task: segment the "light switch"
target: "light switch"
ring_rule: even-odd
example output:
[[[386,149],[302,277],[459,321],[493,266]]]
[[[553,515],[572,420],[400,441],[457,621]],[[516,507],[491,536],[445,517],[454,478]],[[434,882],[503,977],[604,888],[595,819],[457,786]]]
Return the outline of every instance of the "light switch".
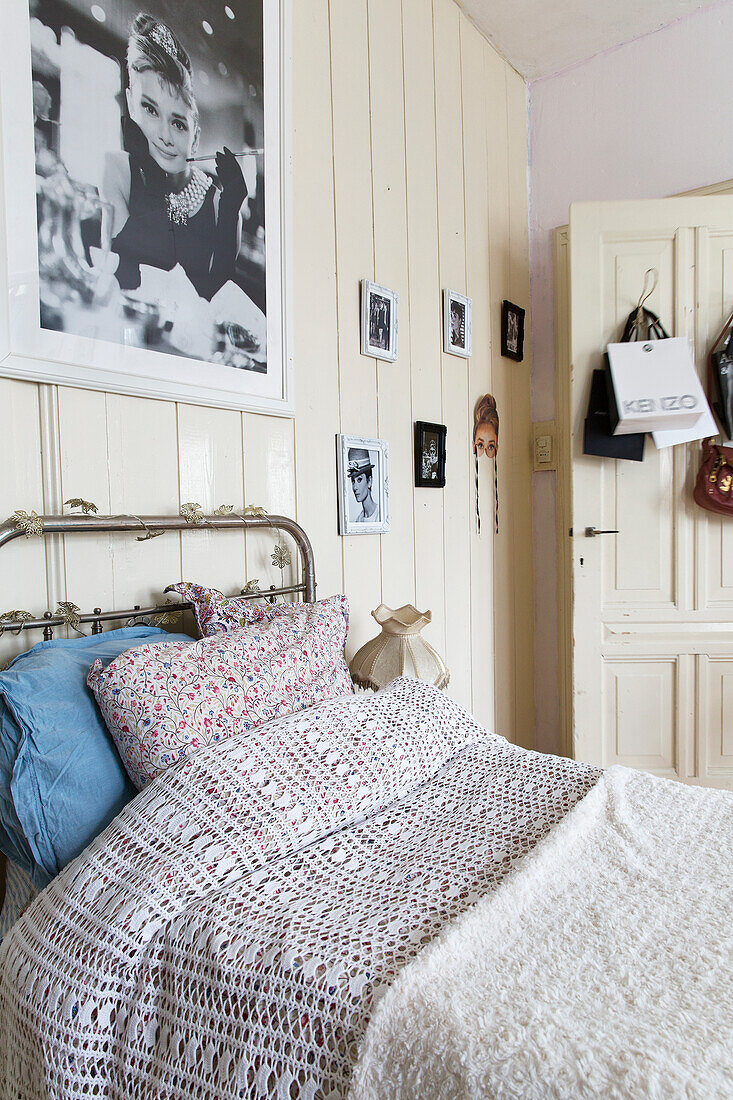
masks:
[[[549,464],[552,460],[552,443],[551,436],[547,435],[543,435],[537,437],[536,444],[536,461],[538,465]]]
[[[554,421],[547,421],[543,422],[534,422],[533,427],[533,439],[534,443],[533,466],[534,471],[553,470],[557,469],[557,463],[555,451],[555,432],[556,426]]]

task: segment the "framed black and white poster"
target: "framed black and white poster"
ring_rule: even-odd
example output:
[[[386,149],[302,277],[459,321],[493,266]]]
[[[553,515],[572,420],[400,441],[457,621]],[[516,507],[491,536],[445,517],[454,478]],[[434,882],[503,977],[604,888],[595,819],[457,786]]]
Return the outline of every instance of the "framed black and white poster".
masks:
[[[362,280],[361,287],[361,354],[391,361],[397,360],[398,314],[399,293],[367,280]]]
[[[293,412],[288,268],[290,185],[287,166],[289,50],[288,0],[98,0],[5,0],[0,58],[0,132],[4,169],[4,209],[0,217],[0,373],[91,388],[281,414]]]
[[[471,299],[457,292],[446,289],[443,293],[443,336],[444,352],[464,357],[470,357],[471,353],[472,327],[471,317],[472,303]]]
[[[418,421],[415,424],[414,451],[415,477],[415,486],[425,488],[445,488],[446,443],[447,429],[445,425]]]
[[[521,362],[523,357],[525,310],[505,299],[502,303],[501,328],[501,354],[516,361]]]
[[[389,508],[388,445],[385,441],[342,435],[336,435],[339,531],[341,535],[386,533],[390,530]]]

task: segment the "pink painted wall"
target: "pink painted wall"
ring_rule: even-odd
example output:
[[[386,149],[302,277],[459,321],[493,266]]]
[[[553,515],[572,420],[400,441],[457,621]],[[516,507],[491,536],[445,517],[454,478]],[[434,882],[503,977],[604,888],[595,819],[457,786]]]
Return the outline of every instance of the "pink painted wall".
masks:
[[[553,276],[552,229],[567,222],[569,203],[585,200],[656,198],[733,178],[733,1],[729,0],[553,76],[529,84],[530,156],[530,244],[532,343],[532,416],[535,421],[554,418],[554,392]],[[533,474],[535,573],[535,682],[538,749],[557,752],[558,736],[555,556],[555,474]]]

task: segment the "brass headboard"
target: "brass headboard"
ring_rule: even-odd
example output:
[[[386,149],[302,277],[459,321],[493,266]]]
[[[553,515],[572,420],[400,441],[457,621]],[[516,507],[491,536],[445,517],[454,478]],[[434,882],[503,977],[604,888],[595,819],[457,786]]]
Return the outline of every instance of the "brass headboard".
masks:
[[[177,516],[136,516],[128,515],[106,516],[94,514],[44,515],[17,513],[0,525],[0,549],[17,538],[49,535],[94,534],[109,532],[138,532],[138,538],[145,540],[168,531],[219,529],[223,530],[268,528],[288,533],[298,546],[302,568],[302,581],[297,584],[252,591],[242,590],[243,597],[273,599],[279,595],[302,592],[306,602],[315,602],[316,584],[313,551],[309,538],[301,526],[290,518],[268,514],[241,515],[230,512],[206,515],[201,512],[190,513]],[[101,633],[105,621],[140,619],[168,615],[191,608],[191,603],[183,601],[179,603],[110,611],[96,608],[90,613],[73,613],[73,625],[92,623],[92,633]],[[69,625],[68,606],[60,605],[61,613],[48,611],[39,620],[24,613],[13,619],[6,613],[0,617],[0,632],[43,628],[46,641],[52,637],[54,627]]]

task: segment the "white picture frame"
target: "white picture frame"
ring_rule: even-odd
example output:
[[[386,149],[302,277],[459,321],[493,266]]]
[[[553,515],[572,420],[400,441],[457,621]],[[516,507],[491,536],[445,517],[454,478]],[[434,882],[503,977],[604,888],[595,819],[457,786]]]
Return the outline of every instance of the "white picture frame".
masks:
[[[399,296],[397,292],[378,284],[365,279],[361,283],[361,354],[389,361],[396,361],[398,354],[398,310]]]
[[[263,0],[262,60],[264,104],[260,114],[264,143],[264,186],[258,173],[259,193],[264,199],[264,237],[265,273],[261,276],[267,315],[257,306],[260,321],[259,362],[239,351],[251,333],[240,323],[244,289],[229,281],[222,289],[231,293],[207,312],[208,300],[190,287],[201,303],[205,324],[199,329],[188,320],[198,337],[193,343],[180,339],[174,355],[165,350],[150,350],[149,327],[132,314],[145,340],[118,308],[113,323],[101,314],[85,327],[106,336],[79,334],[71,325],[56,330],[40,321],[39,231],[36,222],[36,134],[31,63],[31,24],[28,0],[5,0],[0,48],[0,376],[285,416],[294,416],[292,333],[292,193],[290,135],[291,23],[290,0]],[[106,0],[103,8],[70,0],[80,19],[104,18],[109,32],[114,11],[129,8],[131,0]],[[215,24],[215,33],[224,35],[231,10],[211,0],[203,0],[200,12]],[[152,0],[138,6],[164,21],[162,0]],[[178,312],[182,332],[187,313],[171,290],[170,303]],[[210,128],[212,149],[206,147],[203,125],[198,152],[222,147]],[[89,98],[83,89],[68,98],[77,104]],[[204,355],[189,358],[191,346],[206,348]],[[50,30],[33,20],[33,34]],[[244,370],[228,364],[231,359],[249,364]],[[186,45],[186,27],[174,28]],[[198,22],[197,35],[209,24]],[[222,76],[228,71],[222,62],[218,71]],[[195,68],[193,81],[203,79]],[[162,346],[174,348],[173,338]]]
[[[336,438],[337,456],[338,522],[340,535],[384,534],[390,531],[388,462],[389,450],[387,441],[339,434]],[[373,505],[370,519],[369,512]]]
[[[443,346],[446,353],[468,358],[472,353],[472,299],[460,293],[446,288],[443,292]]]

